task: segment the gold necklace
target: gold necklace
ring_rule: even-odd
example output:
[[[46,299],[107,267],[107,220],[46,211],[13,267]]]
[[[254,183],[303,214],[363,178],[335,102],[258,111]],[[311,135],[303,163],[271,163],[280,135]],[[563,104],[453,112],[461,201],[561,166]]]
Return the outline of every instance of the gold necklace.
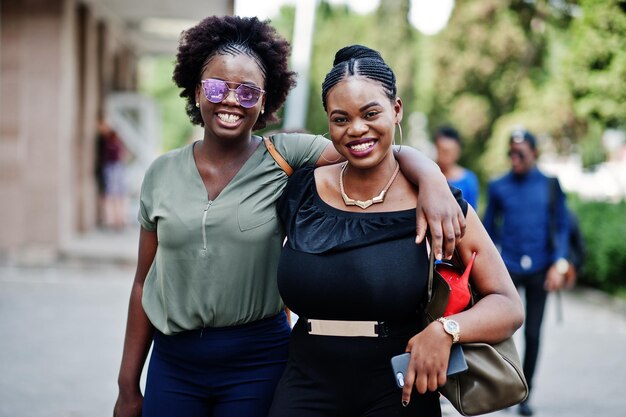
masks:
[[[348,163],[346,162],[342,168],[340,174],[339,180],[340,192],[344,202],[345,206],[357,206],[364,210],[376,203],[383,203],[386,193],[391,186],[393,182],[396,178],[399,172],[399,165],[396,160],[396,167],[391,177],[388,182],[378,196],[376,196],[371,199],[364,201],[359,200],[355,200],[351,198],[345,193],[343,180]]]

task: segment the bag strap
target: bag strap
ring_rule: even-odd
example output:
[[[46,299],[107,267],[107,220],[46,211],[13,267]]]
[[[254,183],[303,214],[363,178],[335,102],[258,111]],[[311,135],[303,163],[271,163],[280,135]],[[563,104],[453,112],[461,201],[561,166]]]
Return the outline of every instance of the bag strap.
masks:
[[[275,161],[283,170],[287,176],[291,176],[294,170],[293,169],[284,158],[276,149],[269,137],[263,136],[263,140],[267,149]]]
[[[427,300],[428,304],[431,300],[432,296],[433,283],[434,267],[435,261],[434,252],[430,246],[428,239],[426,242],[428,250],[429,250],[429,272],[428,277],[427,296]]]

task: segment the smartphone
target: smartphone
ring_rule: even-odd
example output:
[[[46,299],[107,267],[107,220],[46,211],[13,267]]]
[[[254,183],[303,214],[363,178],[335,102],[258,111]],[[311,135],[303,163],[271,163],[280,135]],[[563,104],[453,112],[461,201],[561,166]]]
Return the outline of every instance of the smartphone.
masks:
[[[451,349],[447,371],[447,376],[452,376],[465,371],[468,369],[463,350],[461,344],[454,344]],[[391,358],[391,365],[396,385],[401,389],[404,385],[404,376],[408,367],[410,356],[409,352],[403,354],[397,355]]]

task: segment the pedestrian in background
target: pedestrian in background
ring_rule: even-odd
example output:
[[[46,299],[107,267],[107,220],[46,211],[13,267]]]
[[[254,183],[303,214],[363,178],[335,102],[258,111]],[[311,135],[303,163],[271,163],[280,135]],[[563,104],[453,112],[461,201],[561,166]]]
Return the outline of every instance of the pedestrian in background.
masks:
[[[567,260],[568,252],[569,226],[564,195],[557,180],[546,176],[536,166],[538,154],[536,139],[534,135],[527,130],[519,129],[513,131],[510,136],[508,154],[511,164],[511,171],[488,184],[488,200],[483,222],[488,232],[498,247],[516,287],[525,289],[526,315],[524,331],[525,347],[523,366],[526,379],[532,392],[540,345],[541,328],[547,296],[549,292],[561,290],[570,266]],[[519,405],[519,414],[526,416],[532,416],[533,412],[527,400]]]
[[[458,132],[455,128],[448,126],[444,126],[437,129],[434,137],[434,141],[437,153],[437,157],[436,161],[449,184],[461,190],[465,200],[477,211],[478,207],[479,189],[479,182],[477,177],[474,172],[458,164],[462,150],[462,141]]]
[[[126,185],[126,172],[125,159],[127,152],[125,145],[117,133],[105,120],[101,119],[98,124],[98,136],[96,146],[97,157],[96,168],[96,176],[101,198],[102,225],[107,229],[116,230],[122,230],[126,224],[126,210],[127,206]]]

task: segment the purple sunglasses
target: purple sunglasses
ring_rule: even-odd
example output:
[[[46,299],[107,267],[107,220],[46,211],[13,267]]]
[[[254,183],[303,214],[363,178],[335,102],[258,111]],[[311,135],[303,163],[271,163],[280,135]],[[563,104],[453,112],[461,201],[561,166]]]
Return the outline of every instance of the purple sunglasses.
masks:
[[[252,85],[225,81],[217,79],[210,78],[201,81],[204,93],[208,101],[215,104],[220,103],[227,97],[230,91],[234,91],[237,102],[244,108],[250,108],[254,107],[265,90]],[[240,84],[236,89],[230,89],[229,84]]]

